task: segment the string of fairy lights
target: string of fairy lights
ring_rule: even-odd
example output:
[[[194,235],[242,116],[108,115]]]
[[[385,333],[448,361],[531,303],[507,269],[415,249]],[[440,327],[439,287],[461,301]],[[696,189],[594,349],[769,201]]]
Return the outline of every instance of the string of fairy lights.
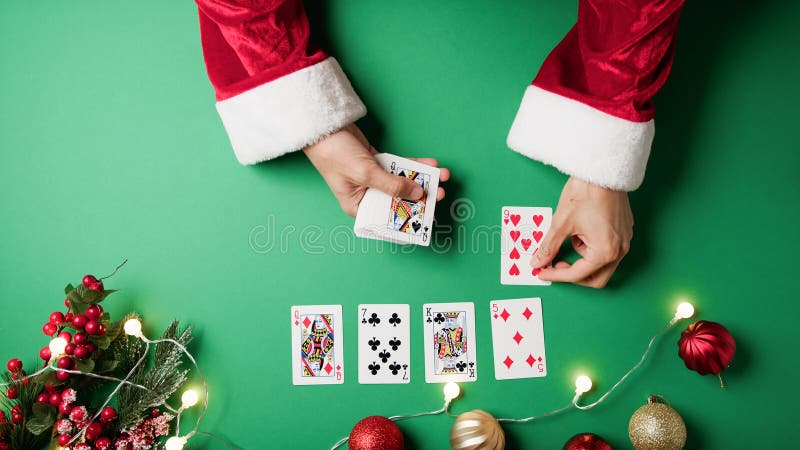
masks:
[[[516,423],[529,423],[539,419],[560,414],[573,409],[586,411],[593,408],[602,403],[634,373],[642,366],[659,337],[681,320],[691,318],[695,312],[694,306],[687,301],[683,301],[677,307],[674,317],[652,337],[638,362],[630,369],[612,386],[594,402],[586,405],[578,404],[583,395],[591,391],[593,386],[593,381],[587,374],[581,374],[575,378],[575,393],[569,404],[545,413],[523,418],[496,418],[497,422]],[[415,417],[446,414],[452,417],[457,417],[450,413],[449,409],[453,401],[459,398],[461,394],[461,388],[456,382],[449,382],[443,386],[444,406],[440,409],[434,411],[389,417],[388,419],[396,422],[402,420]],[[348,441],[350,437],[344,437],[332,446],[330,450],[335,450],[343,445]]]

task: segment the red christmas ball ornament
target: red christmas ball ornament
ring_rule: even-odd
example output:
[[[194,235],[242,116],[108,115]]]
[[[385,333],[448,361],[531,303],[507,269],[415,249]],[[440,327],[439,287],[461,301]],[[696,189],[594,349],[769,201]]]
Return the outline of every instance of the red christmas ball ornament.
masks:
[[[98,319],[102,316],[103,312],[103,310],[101,306],[97,304],[95,304],[90,306],[86,309],[85,314],[89,319],[93,319],[97,320]]]
[[[110,438],[106,437],[99,437],[95,442],[95,448],[98,450],[109,450],[111,447],[111,442]]]
[[[64,322],[65,318],[64,314],[58,311],[54,311],[49,317],[49,322],[58,325]]]
[[[35,400],[38,403],[49,403],[49,394],[43,392],[39,394],[38,394]]]
[[[63,332],[58,333],[57,337],[62,338],[68,343],[70,343],[72,339],[72,334],[66,331],[61,331]]]
[[[74,355],[75,349],[78,347],[74,344],[72,343],[65,345],[65,349],[64,351],[66,355]]]
[[[95,320],[88,320],[85,325],[85,330],[86,334],[91,335],[96,335],[100,334],[100,326],[101,326],[99,322]]]
[[[9,372],[14,373],[22,369],[23,365],[23,364],[20,359],[15,358],[11,358],[7,363],[7,368]]]
[[[46,361],[49,361],[52,355],[50,348],[46,346],[41,349],[39,353],[40,358]]]
[[[355,425],[350,434],[348,448],[350,450],[402,450],[404,446],[403,434],[395,422],[383,416],[371,416],[363,419]]]
[[[725,387],[720,373],[732,363],[736,349],[736,342],[724,326],[718,323],[702,320],[689,325],[682,333],[678,343],[679,349],[678,353],[688,369],[696,371],[702,375],[713,373],[719,378],[721,387]]]
[[[56,374],[56,378],[60,381],[66,381],[71,378],[71,374],[67,372],[57,372]]]
[[[86,287],[89,288],[90,286],[98,281],[96,277],[92,275],[85,275],[82,280],[82,284]]]
[[[42,330],[44,334],[48,336],[52,336],[57,332],[58,328],[55,324],[48,322],[42,326]]]
[[[16,387],[14,386],[9,386],[6,392],[6,396],[11,400],[17,399],[18,395],[18,391]]]
[[[604,439],[597,435],[592,433],[580,433],[575,435],[566,442],[562,450],[612,450],[612,447]]]
[[[75,314],[72,321],[73,326],[77,329],[81,329],[84,328],[88,320],[88,318],[83,314]]]
[[[53,406],[54,406],[58,407],[61,402],[62,396],[61,398],[61,394],[56,392],[52,392],[49,396],[49,403]]]
[[[101,411],[101,415],[100,417],[102,422],[106,423],[111,422],[116,419],[117,415],[117,414],[116,410],[112,407],[106,407]]]

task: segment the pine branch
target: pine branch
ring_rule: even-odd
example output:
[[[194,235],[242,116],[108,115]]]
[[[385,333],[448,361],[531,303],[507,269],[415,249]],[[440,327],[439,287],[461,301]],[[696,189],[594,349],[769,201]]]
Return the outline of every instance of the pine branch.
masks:
[[[129,381],[147,387],[147,391],[127,385],[120,389],[118,400],[119,429],[125,429],[133,427],[140,421],[148,409],[162,406],[167,399],[186,381],[189,370],[181,369],[183,362],[183,354],[180,348],[171,343],[158,343],[155,349],[153,362],[148,368],[140,367]],[[173,321],[163,333],[162,339],[173,339],[185,347],[191,340],[192,327],[188,327],[181,333],[177,321]],[[125,357],[125,362],[130,364],[128,371],[139,358],[133,359]],[[128,339],[117,339],[121,341]]]

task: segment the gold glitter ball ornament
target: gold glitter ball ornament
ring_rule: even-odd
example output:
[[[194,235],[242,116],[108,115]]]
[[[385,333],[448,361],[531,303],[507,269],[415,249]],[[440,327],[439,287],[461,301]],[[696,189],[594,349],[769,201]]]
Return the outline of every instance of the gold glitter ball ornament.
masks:
[[[687,434],[685,424],[680,415],[672,408],[664,403],[664,399],[657,396],[651,395],[647,404],[635,411],[629,422],[629,438],[634,447],[638,450],[679,450],[683,448],[686,442]]]
[[[474,410],[462,414],[457,417],[450,431],[450,445],[453,450],[503,450],[505,447],[505,436],[502,428],[495,418],[490,414],[481,410]]]

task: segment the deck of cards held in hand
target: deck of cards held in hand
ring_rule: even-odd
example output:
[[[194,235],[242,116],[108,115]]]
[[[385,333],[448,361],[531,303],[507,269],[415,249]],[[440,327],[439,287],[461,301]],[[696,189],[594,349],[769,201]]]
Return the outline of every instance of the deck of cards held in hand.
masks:
[[[430,245],[434,215],[440,172],[438,168],[389,154],[383,153],[375,156],[379,164],[390,173],[413,180],[423,188],[424,194],[420,200],[415,201],[393,197],[373,188],[367,190],[359,206],[354,227],[355,234],[360,237],[382,240],[402,244]]]

